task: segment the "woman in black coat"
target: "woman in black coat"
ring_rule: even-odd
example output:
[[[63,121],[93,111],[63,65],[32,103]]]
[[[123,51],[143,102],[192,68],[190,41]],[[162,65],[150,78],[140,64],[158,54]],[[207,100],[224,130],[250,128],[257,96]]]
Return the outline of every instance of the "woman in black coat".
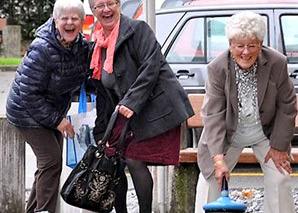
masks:
[[[72,126],[65,117],[70,106],[72,93],[77,90],[88,75],[87,62],[88,46],[86,41],[80,33],[82,28],[85,16],[84,8],[82,2],[78,0],[66,1],[68,0],[57,0],[54,6],[53,18],[51,18],[36,31],[36,38],[31,44],[19,67],[18,68],[7,101],[6,109],[8,121],[23,135],[26,142],[28,142],[37,158],[37,170],[35,173],[35,179],[27,205],[26,212],[55,212],[58,192],[59,182],[62,166],[62,158],[63,136],[74,136],[74,131]]]
[[[112,138],[108,145],[108,151],[113,151],[114,144],[120,133],[126,119],[130,118],[129,129],[127,134],[123,152],[123,156],[133,180],[139,202],[140,212],[145,213],[152,211],[152,195],[153,181],[147,165],[177,165],[179,160],[180,124],[194,114],[186,94],[176,78],[161,52],[161,48],[151,28],[144,22],[130,19],[120,14],[120,1],[94,0],[88,0],[93,13],[98,19],[101,29],[95,33],[96,42],[93,52],[90,68],[94,69],[93,75],[95,86],[97,90],[97,117],[94,132],[95,140],[101,140],[112,112],[117,108],[120,114],[116,122]],[[117,212],[126,212],[126,201],[127,181],[124,172],[117,190],[115,207]]]

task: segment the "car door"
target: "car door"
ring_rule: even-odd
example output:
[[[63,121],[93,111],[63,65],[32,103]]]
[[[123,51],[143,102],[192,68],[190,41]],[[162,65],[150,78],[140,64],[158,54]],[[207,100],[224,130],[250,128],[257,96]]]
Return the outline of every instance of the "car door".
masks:
[[[189,11],[182,17],[168,36],[163,45],[163,51],[166,58],[181,84],[188,93],[205,93],[205,83],[207,80],[207,67],[208,63],[224,51],[228,49],[228,41],[225,35],[225,25],[228,19],[231,15],[241,11],[240,9],[238,10],[203,10]],[[269,26],[272,21],[272,10],[254,10],[257,12],[261,13],[266,21],[268,28],[268,32],[264,42],[265,45],[270,45],[269,38],[268,36],[274,34],[269,32],[274,28]]]
[[[298,91],[298,28],[294,27],[298,22],[298,8],[291,8],[293,9],[287,8],[289,9],[274,9],[274,15],[276,30],[276,48],[285,55],[287,56],[288,60],[288,68],[289,74],[294,85],[297,93]]]

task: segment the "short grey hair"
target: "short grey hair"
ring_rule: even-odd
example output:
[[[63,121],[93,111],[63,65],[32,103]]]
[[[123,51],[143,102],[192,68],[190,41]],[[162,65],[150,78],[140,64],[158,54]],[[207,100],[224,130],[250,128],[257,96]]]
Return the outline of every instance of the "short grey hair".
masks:
[[[72,9],[78,12],[78,14],[83,21],[85,18],[85,12],[83,3],[79,0],[57,0],[54,5],[53,13],[53,17],[54,19],[58,19],[63,13],[65,10]]]
[[[229,20],[226,25],[226,34],[229,41],[235,38],[245,38],[258,39],[259,41],[263,41],[266,33],[266,25],[261,15],[258,14],[250,11],[246,11],[235,14]]]
[[[91,9],[92,10],[94,6],[95,5],[94,0],[88,0],[89,4],[89,5]],[[116,2],[121,4],[120,0],[115,0]]]

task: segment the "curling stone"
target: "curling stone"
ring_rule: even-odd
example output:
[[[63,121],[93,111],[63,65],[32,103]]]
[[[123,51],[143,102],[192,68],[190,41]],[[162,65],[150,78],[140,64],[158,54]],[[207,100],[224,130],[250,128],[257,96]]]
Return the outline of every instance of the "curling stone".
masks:
[[[215,201],[207,204],[203,206],[203,210],[204,209],[206,213],[212,212],[213,213],[238,213],[242,212],[243,213],[246,211],[247,207],[247,206],[241,203],[236,202],[229,198],[228,183],[224,175],[222,182],[222,186],[221,197],[219,198]]]

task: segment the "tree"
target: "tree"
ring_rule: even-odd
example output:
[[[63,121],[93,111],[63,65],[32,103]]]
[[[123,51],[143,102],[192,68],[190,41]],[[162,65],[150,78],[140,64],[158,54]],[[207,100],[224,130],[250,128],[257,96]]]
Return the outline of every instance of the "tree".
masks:
[[[36,29],[42,24],[51,16],[55,0],[0,0],[0,12],[1,16],[7,17],[7,24],[12,25],[20,25],[22,28],[22,36],[25,40],[34,38],[34,34]]]

